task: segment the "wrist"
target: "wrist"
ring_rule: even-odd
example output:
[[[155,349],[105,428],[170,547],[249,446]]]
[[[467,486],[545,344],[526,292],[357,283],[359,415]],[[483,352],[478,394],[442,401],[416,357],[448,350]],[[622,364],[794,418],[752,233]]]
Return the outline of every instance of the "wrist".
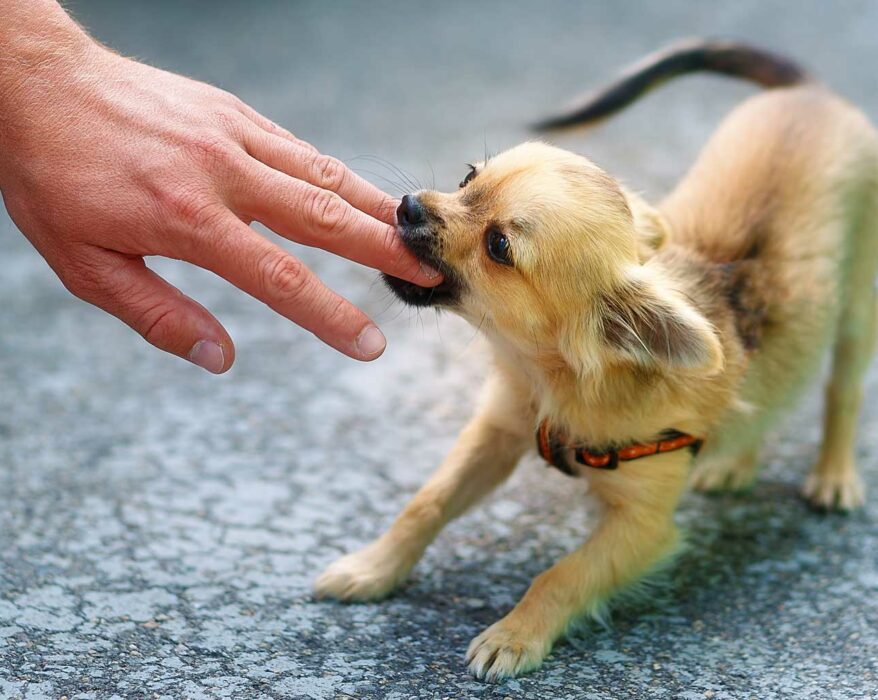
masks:
[[[14,152],[41,138],[35,127],[51,116],[59,114],[58,104],[69,96],[75,84],[81,81],[83,68],[94,64],[97,53],[107,51],[94,41],[68,16],[54,0],[0,0],[0,15],[4,18],[0,25],[0,152]]]
[[[0,115],[6,119],[31,89],[44,89],[55,81],[48,79],[82,63],[98,46],[54,0],[0,0],[0,14],[4,19],[0,26]]]

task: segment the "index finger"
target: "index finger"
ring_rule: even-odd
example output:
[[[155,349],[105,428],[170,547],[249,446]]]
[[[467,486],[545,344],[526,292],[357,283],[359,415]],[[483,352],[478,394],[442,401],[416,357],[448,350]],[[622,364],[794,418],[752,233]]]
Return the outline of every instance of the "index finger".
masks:
[[[251,156],[274,169],[323,189],[333,191],[359,210],[389,225],[396,225],[396,210],[399,202],[353,172],[338,159],[322,154],[316,150],[260,129],[254,129],[246,132],[244,146]]]
[[[280,235],[303,244],[323,249],[422,286],[434,286],[442,282],[440,273],[418,260],[402,241],[395,227],[378,221],[352,206],[331,190],[323,189],[289,176],[251,159],[237,180],[235,190],[227,194],[227,205],[242,218],[258,220]]]

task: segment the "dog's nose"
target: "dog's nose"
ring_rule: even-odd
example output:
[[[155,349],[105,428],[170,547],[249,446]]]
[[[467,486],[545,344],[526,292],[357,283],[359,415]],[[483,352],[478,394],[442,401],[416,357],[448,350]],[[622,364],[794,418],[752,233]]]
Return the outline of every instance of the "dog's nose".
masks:
[[[415,195],[406,195],[402,198],[401,203],[397,209],[397,218],[399,225],[406,226],[414,226],[425,223],[427,219],[425,207],[421,203]]]

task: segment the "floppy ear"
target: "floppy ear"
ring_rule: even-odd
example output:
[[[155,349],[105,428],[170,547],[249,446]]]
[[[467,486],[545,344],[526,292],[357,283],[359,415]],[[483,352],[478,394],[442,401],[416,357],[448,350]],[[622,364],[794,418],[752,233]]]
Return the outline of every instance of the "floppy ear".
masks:
[[[600,312],[603,339],[610,352],[645,366],[662,365],[675,369],[705,371],[708,375],[719,371],[723,364],[723,351],[714,327],[690,304],[674,292],[661,290],[653,282],[646,280],[629,280],[610,294],[603,295]]]

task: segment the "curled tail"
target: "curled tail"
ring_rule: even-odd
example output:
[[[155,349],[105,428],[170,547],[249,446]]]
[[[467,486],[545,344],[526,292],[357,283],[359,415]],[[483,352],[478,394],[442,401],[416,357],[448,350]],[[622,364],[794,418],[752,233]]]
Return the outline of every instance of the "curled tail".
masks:
[[[563,113],[543,120],[533,126],[538,130],[560,129],[595,122],[618,112],[652,89],[677,76],[697,72],[712,72],[749,80],[767,88],[791,86],[813,80],[802,68],[790,60],[771,52],[741,43],[728,41],[695,39],[679,42],[646,57],[628,69],[614,82],[584,97]]]

